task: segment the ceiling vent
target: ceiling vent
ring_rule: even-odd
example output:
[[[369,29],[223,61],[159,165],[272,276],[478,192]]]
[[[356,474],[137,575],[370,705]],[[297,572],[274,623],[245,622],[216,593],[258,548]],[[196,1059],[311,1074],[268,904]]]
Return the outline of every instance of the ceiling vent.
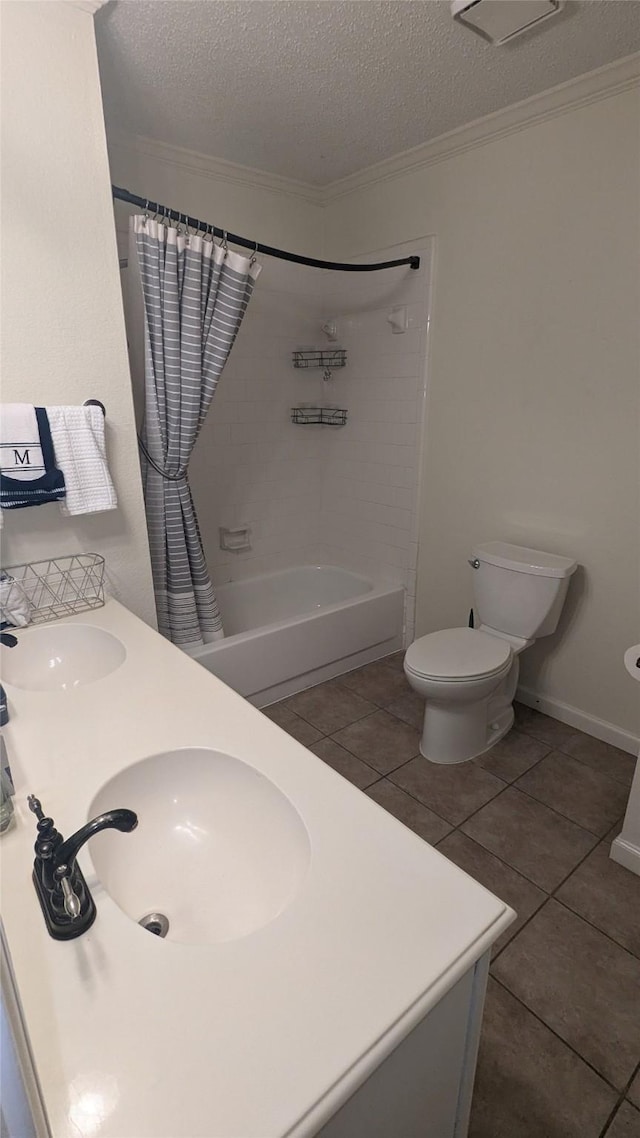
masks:
[[[452,0],[451,11],[454,19],[469,28],[488,42],[497,46],[505,43],[559,12],[562,6],[562,0]]]

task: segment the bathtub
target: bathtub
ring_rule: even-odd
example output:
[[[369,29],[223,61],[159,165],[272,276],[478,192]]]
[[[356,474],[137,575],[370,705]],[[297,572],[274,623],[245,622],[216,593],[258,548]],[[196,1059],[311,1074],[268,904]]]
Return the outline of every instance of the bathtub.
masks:
[[[300,566],[219,586],[216,591],[226,635],[224,639],[187,651],[195,660],[259,708],[403,647],[404,587],[375,581],[335,566]]]

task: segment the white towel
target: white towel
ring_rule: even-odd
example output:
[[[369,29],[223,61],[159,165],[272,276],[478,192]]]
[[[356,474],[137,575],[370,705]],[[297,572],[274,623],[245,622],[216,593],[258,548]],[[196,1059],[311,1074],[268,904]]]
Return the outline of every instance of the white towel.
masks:
[[[107,465],[105,439],[105,425],[103,411],[95,405],[83,406],[48,406],[47,410],[57,465],[63,472],[66,486],[66,498],[59,504],[64,515],[76,515],[110,510],[117,507],[117,498]]]
[[[25,481],[40,478],[45,474],[44,460],[40,442],[40,437],[34,405],[21,403],[2,404],[2,412],[0,416],[0,468],[4,474],[16,480]]]
[[[24,627],[31,622],[31,606],[27,596],[21,584],[3,570],[0,574],[0,620],[16,627]]]

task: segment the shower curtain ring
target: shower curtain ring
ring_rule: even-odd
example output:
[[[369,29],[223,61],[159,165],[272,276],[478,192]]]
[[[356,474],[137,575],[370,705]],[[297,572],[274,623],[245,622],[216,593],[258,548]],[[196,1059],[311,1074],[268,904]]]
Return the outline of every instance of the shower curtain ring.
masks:
[[[258,250],[259,246],[257,240],[254,244],[254,249],[250,259],[250,265],[254,265],[257,259]]]
[[[223,230],[223,239],[221,245],[221,247],[226,253],[228,250],[227,231]]]

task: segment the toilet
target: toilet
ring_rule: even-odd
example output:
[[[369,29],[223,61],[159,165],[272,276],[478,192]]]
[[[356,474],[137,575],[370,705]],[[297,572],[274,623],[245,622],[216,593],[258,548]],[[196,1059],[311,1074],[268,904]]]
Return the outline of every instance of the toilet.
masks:
[[[572,559],[498,541],[476,545],[469,563],[473,570],[474,615],[479,627],[444,629],[415,640],[404,656],[404,672],[412,688],[426,698],[424,725],[420,747],[421,755],[435,763],[445,764],[465,762],[485,752],[509,731],[514,721],[513,703],[519,674],[519,654],[537,639],[555,632],[571,577],[578,564]]]

